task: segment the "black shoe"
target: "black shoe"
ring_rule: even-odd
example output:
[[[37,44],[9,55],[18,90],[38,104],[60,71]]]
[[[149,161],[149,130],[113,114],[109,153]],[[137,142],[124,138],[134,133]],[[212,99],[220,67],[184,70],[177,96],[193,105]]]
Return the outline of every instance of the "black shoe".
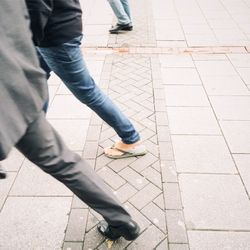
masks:
[[[7,174],[1,167],[0,165],[0,179],[5,179],[7,176]]]
[[[140,228],[137,223],[131,220],[129,223],[119,226],[115,227],[110,225],[105,221],[101,221],[97,226],[99,232],[104,236],[112,240],[115,240],[121,237],[121,236],[125,238],[126,240],[130,241],[135,239],[139,236],[140,230]]]
[[[108,31],[112,34],[116,34],[120,32],[121,31],[131,31],[133,28],[132,23],[130,23],[126,24],[122,25],[124,24],[117,24]]]

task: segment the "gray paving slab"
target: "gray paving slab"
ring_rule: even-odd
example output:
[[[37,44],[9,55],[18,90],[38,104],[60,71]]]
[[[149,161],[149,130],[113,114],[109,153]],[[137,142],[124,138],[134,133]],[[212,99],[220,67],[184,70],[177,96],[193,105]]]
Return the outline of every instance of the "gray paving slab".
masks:
[[[250,120],[250,96],[218,96],[210,97],[210,99],[211,103],[216,115],[219,120],[235,120],[239,121],[242,120],[247,121],[245,120]]]
[[[247,250],[249,249],[250,241],[250,233],[248,232],[224,232],[202,231],[188,231],[188,234],[190,246],[190,250],[199,250],[203,249],[210,250]]]
[[[210,230],[208,229],[219,230],[250,230],[250,205],[249,200],[239,176],[235,175],[211,175],[189,174],[181,174],[179,177],[181,191],[184,208],[184,212],[186,223],[188,229],[203,229]]]
[[[163,84],[185,85],[201,85],[201,81],[197,72],[196,69],[192,68],[163,68],[161,69],[162,73],[162,76]]]
[[[237,173],[233,160],[223,137],[224,136],[194,136],[190,135],[186,136],[176,135],[172,137],[173,147],[175,156],[176,168],[178,172],[211,173],[228,173],[232,174]]]
[[[66,187],[61,183],[49,175],[45,173],[41,170],[35,165],[27,160],[26,159],[11,189],[10,195],[21,196],[72,196],[72,192]]]
[[[202,81],[208,95],[226,95],[230,96],[239,95],[243,96],[244,95],[250,95],[249,89],[247,87],[244,81],[243,81],[240,76],[234,75],[236,76],[201,76]]]
[[[66,229],[71,202],[71,198],[61,197],[9,197],[3,209],[0,214],[0,248],[8,250],[17,249],[41,249],[41,247],[48,249],[61,249],[64,236],[64,230]]]
[[[166,102],[167,106],[199,106],[201,107],[206,106],[210,106],[208,99],[204,90],[202,86],[176,86],[170,85],[172,86],[165,86],[165,90]]]
[[[250,167],[249,169],[250,161],[250,154],[234,154],[233,157],[237,166],[240,175],[242,179],[246,189],[249,195],[250,193]]]
[[[12,184],[13,185],[16,175],[16,173],[8,173],[8,177],[5,179],[1,179],[0,182],[0,212],[2,208],[9,193],[11,189]]]
[[[220,130],[215,117],[210,107],[168,107],[168,114],[171,134],[194,134],[213,135],[217,135],[221,134]]]
[[[248,121],[221,121],[220,124],[221,127],[226,140],[232,153],[250,153],[250,129],[249,131],[250,122]]]
[[[54,119],[50,119],[49,121],[52,125],[59,133],[62,137],[65,142],[70,149],[75,151],[79,151],[83,150],[83,146],[85,141],[88,128],[89,124],[89,121],[85,119],[59,119],[61,120]]]
[[[16,149],[12,149],[12,150],[8,156],[9,157],[5,160],[1,161],[2,166],[4,167],[6,171],[18,171],[21,167],[22,164],[24,160],[24,156],[18,151]]]
[[[190,249],[188,244],[169,244],[169,250],[189,250]]]

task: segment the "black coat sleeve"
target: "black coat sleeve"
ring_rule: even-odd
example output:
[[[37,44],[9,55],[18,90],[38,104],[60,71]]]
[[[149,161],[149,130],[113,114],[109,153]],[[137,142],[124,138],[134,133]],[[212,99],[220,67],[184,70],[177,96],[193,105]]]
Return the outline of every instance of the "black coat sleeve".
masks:
[[[44,30],[48,21],[49,18],[52,13],[54,4],[53,5],[54,0],[26,0],[27,7],[29,12],[31,24],[30,25],[33,37],[33,41],[35,45],[39,46],[40,42],[43,40],[44,36]]]

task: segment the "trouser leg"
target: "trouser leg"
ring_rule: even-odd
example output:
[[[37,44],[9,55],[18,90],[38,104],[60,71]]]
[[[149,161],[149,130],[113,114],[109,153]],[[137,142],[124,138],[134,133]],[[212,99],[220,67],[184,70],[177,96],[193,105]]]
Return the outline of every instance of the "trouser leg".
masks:
[[[68,42],[58,46],[53,47],[39,48],[38,49],[44,60],[51,70],[56,73],[73,94],[83,103],[85,104],[95,112],[108,124],[112,127],[121,138],[124,143],[131,144],[140,140],[140,137],[133,125],[129,120],[102,90],[98,87],[93,79],[90,75],[80,49],[81,38],[78,37]]]
[[[25,134],[16,146],[29,160],[38,166],[44,171],[52,176],[64,184],[85,203],[102,215],[107,222],[112,225],[119,225],[130,221],[131,217],[114,195],[110,189],[105,185],[103,181],[87,163],[76,154],[68,149],[60,137],[47,121],[44,116],[44,113],[41,114],[28,128]]]

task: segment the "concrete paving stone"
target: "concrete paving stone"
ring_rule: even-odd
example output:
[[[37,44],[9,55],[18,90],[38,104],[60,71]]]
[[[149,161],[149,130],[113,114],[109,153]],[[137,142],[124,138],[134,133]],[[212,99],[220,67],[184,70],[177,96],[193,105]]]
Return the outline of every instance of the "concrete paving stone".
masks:
[[[169,250],[189,250],[190,249],[188,244],[169,244]]]
[[[53,72],[52,72],[49,79],[48,80],[48,85],[51,86],[55,85],[60,86],[58,85],[62,84],[62,82],[60,78]]]
[[[112,242],[112,246],[110,248],[110,245],[108,244],[110,244],[108,240],[106,240],[99,246],[98,246],[97,250],[107,250],[111,248],[113,250],[121,250],[126,249],[126,248],[130,243],[131,242],[127,241],[122,237],[117,240]]]
[[[107,35],[107,31],[110,29],[110,25],[108,25],[110,24],[106,25],[95,24],[87,25],[88,24],[84,25],[84,27],[83,31],[86,37],[93,35],[95,36],[100,35],[100,36],[103,35]]]
[[[238,154],[233,155],[233,157],[235,160],[240,175],[243,180],[244,185],[247,190],[248,194],[250,194],[250,167],[249,169],[250,161],[250,154]]]
[[[75,195],[73,196],[72,205],[72,209],[85,209],[89,207],[81,200]]]
[[[165,201],[166,209],[182,209],[183,207],[181,199],[179,184],[177,183],[165,183],[163,184],[164,192],[164,197]]]
[[[126,183],[126,181],[117,174],[114,171],[107,167],[103,167],[100,171],[97,172],[104,181],[111,187],[116,190],[120,187]]]
[[[177,174],[176,169],[175,161],[161,161],[161,169],[162,181],[165,182],[178,182]]]
[[[240,68],[249,68],[250,66],[250,55],[248,54],[229,54],[227,55],[230,60],[235,67]]]
[[[161,100],[165,100],[164,89],[165,88],[154,88],[154,98],[157,99]]]
[[[163,210],[165,209],[164,199],[163,194],[160,194],[158,197],[153,200],[154,204],[155,204],[160,208]]]
[[[172,143],[170,142],[159,142],[160,158],[163,160],[170,160],[168,161],[174,160],[174,156],[173,152]]]
[[[135,157],[131,157],[122,159],[116,160],[114,160],[111,162],[107,164],[111,169],[117,173],[131,164],[133,164],[133,162],[137,161],[137,158]],[[104,156],[104,157],[108,158],[105,156]]]
[[[1,160],[1,165],[3,166],[6,171],[18,171],[20,169],[23,162],[25,158],[19,151],[14,148],[15,149],[12,149],[8,156],[8,158],[2,161]]]
[[[155,163],[158,159],[156,156],[148,152],[147,154],[142,157],[137,159],[137,160],[132,162],[132,163],[129,164],[131,168],[138,172],[139,173],[151,165]]]
[[[74,242],[83,241],[84,239],[85,230],[87,221],[88,209],[72,209],[69,216],[69,219],[64,240],[66,241],[70,241]]]
[[[91,112],[89,108],[85,105],[84,105],[79,101],[72,95],[56,95],[48,111],[47,117],[50,119],[89,119],[91,114]]]
[[[250,68],[238,68],[236,69],[242,79],[243,80],[245,84],[250,85]]]
[[[8,195],[10,191],[11,187],[12,186],[16,176],[16,173],[8,173],[8,177],[5,179],[1,179],[0,184],[0,212],[2,208]]]
[[[161,242],[156,248],[156,250],[169,250],[168,245],[168,241],[166,238],[163,242],[162,240],[162,244]]]
[[[250,120],[250,96],[212,96],[214,97],[210,97],[210,99],[211,103],[216,115],[219,120],[238,120],[236,121],[243,120]]]
[[[173,86],[175,85],[170,86],[166,85],[168,86],[165,86],[165,92],[166,102],[167,106],[208,106],[210,105],[208,99],[204,90],[202,86]]]
[[[167,230],[166,223],[165,211],[164,211],[157,206],[153,203],[149,203],[146,207],[144,207],[141,211],[150,221],[164,233],[166,234]]]
[[[98,140],[100,135],[101,127],[100,125],[95,126],[93,125],[92,125],[88,127],[88,130],[86,138],[87,141],[94,141]]]
[[[51,124],[62,137],[67,146],[72,150],[76,151],[79,150],[83,150],[83,148],[86,138],[89,124],[89,120],[79,119],[59,119],[61,120],[53,119],[55,120],[51,119],[49,121]]]
[[[229,61],[196,61],[195,64],[197,68],[197,69],[201,76],[228,76],[237,75],[237,73],[232,65]]]
[[[159,41],[161,40],[157,41],[157,48],[178,48],[178,47],[182,48],[187,47],[186,41]]]
[[[236,175],[219,175],[181,174],[179,176],[180,186],[184,208],[186,223],[188,229],[225,230],[250,230],[250,207],[249,200],[241,181],[240,177]]]
[[[166,112],[155,112],[156,118],[156,124],[159,126],[167,126],[169,124],[168,119],[168,117]]]
[[[246,41],[247,39],[246,35],[238,28],[235,28],[231,27],[229,28],[220,28],[218,29],[214,28],[213,31],[216,37],[219,41],[228,41],[226,40],[233,41]]]
[[[154,136],[155,134],[156,133],[151,130],[147,128],[146,128],[141,131],[140,132],[140,136],[142,140],[143,141],[147,140]]]
[[[189,47],[205,47],[218,46],[219,44],[219,43],[216,38],[213,34],[203,35],[205,34],[187,34],[185,35],[187,43]]]
[[[124,185],[116,191],[114,193],[121,202],[123,203],[125,202],[134,195],[137,191],[138,190],[133,187],[133,186],[128,183],[127,183]]]
[[[141,123],[142,124],[149,129],[150,129],[155,132],[156,132],[156,126],[155,122],[150,120],[151,119],[146,118],[140,121]]]
[[[196,70],[197,69],[189,68],[161,68],[163,81],[163,84],[173,84],[178,85],[176,84],[183,85],[201,85],[201,82],[198,74]]]
[[[212,173],[228,173],[233,174],[237,173],[235,166],[230,153],[226,144],[222,136],[185,136],[177,135],[172,137],[172,139],[177,171],[180,172]]]
[[[63,246],[63,250],[82,250],[83,244],[84,243],[72,242],[65,242]]]
[[[143,176],[129,167],[126,167],[126,168],[119,172],[119,175],[123,177],[123,178],[137,189],[140,190],[144,187],[149,183],[144,176]]]
[[[242,81],[240,77],[235,75],[236,76],[202,76],[202,81],[206,90],[209,96],[210,95],[231,95],[229,96],[238,95],[250,95],[250,93],[243,81]]]
[[[220,60],[224,61],[228,60],[228,59],[225,54],[200,54],[196,53],[198,54],[193,53],[192,56],[193,60],[198,61],[220,61]]]
[[[210,250],[227,250],[232,249],[243,250],[247,250],[249,249],[250,239],[250,233],[248,232],[223,232],[203,231],[188,231],[188,234],[190,246],[190,250],[199,250],[203,249]]]
[[[127,249],[132,250],[150,250],[155,249],[156,246],[165,238],[165,234],[164,234],[158,229],[154,226],[153,225],[148,228],[134,241],[127,247]]]
[[[18,174],[14,184],[11,189],[10,195],[21,196],[72,196],[72,192],[63,184],[41,170],[35,165],[26,159],[21,169]]]
[[[159,60],[161,64],[161,67],[165,67],[184,68],[188,67],[189,68],[195,68],[194,63],[191,56],[189,55],[159,55]]]
[[[0,214],[0,248],[9,249],[61,249],[64,236],[64,232],[66,228],[68,220],[68,214],[70,210],[71,202],[71,198],[61,197],[9,197],[3,209]],[[16,212],[18,207],[18,213]]]
[[[55,94],[60,95],[72,95],[72,94],[69,89],[68,89],[64,83],[61,83],[58,88],[58,86],[54,86],[52,87],[57,87],[57,89],[56,94],[55,92],[53,96],[51,95],[50,95],[50,99],[51,99],[50,102],[52,102],[54,98],[54,96]],[[52,97],[52,100],[51,98]]]
[[[156,171],[161,172],[161,169],[160,162],[158,161],[151,165],[152,167],[152,169],[153,167]]]
[[[161,174],[153,168],[151,167],[149,167],[144,170],[143,169],[142,175],[151,182],[155,185],[160,188],[162,188],[162,181]]]
[[[97,215],[96,217],[97,212],[96,214],[93,210],[90,209],[88,215],[88,217],[86,227],[86,233],[93,229],[95,227],[96,227],[100,220],[102,220],[102,216],[100,219]]]
[[[151,201],[157,197],[162,191],[158,188],[152,184],[150,183],[142,189],[135,195],[129,200],[137,209],[141,209]]]
[[[221,121],[220,123],[223,133],[228,144],[231,152],[234,153],[250,153],[250,132],[249,128],[250,126],[250,122],[248,121]]]
[[[168,237],[169,243],[187,243],[188,241],[185,224],[183,213],[181,210],[166,210],[167,225],[168,231]]]
[[[95,227],[89,231],[85,235],[85,236],[83,244],[83,250],[88,250],[92,249],[93,250],[95,249],[105,241],[105,239],[98,231],[96,227]]]
[[[98,151],[98,145],[97,141],[87,141],[84,146],[83,153],[83,158],[86,159],[95,159]]]
[[[220,130],[214,115],[212,109],[208,107],[168,107],[169,126],[170,128],[171,134],[200,134],[213,135],[217,135],[221,134]]]

